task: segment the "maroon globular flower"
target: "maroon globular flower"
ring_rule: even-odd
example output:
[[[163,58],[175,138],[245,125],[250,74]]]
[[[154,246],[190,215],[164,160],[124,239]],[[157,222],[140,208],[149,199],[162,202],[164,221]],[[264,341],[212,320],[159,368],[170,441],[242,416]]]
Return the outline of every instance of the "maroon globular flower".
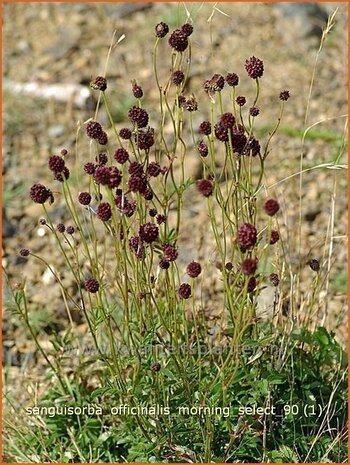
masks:
[[[96,165],[95,164],[91,162],[86,162],[84,166],[84,170],[87,174],[92,175],[94,174],[96,167]]]
[[[122,164],[126,163],[129,159],[129,154],[126,149],[122,148],[117,148],[114,154],[114,158],[118,163]]]
[[[204,90],[208,93],[219,92],[223,89],[225,84],[225,80],[223,76],[219,74],[214,74],[211,79],[207,80],[203,83]]]
[[[66,230],[67,234],[72,235],[74,234],[75,230],[76,229],[72,226],[67,226]]]
[[[144,255],[144,247],[143,242],[139,236],[134,236],[130,238],[129,242],[129,246],[132,251],[138,259],[142,259]]]
[[[107,145],[108,141],[108,137],[107,133],[103,131],[100,135],[97,140],[100,145]]]
[[[170,264],[169,260],[162,258],[164,259],[161,259],[159,263],[159,267],[162,269],[169,269],[170,265]]]
[[[154,372],[159,372],[161,370],[161,366],[160,363],[156,362],[155,362],[151,364],[151,371]]]
[[[91,278],[87,278],[84,283],[85,287],[86,290],[91,293],[97,293],[100,287],[98,282],[95,278],[89,277]]]
[[[191,296],[191,287],[190,285],[186,283],[182,283],[179,288],[178,290],[178,294],[180,298],[186,300],[190,298]]]
[[[153,208],[149,210],[149,215],[152,217],[156,217],[157,215],[157,210]]]
[[[270,245],[272,245],[278,242],[280,238],[279,232],[277,230],[273,230],[271,231],[270,240]]]
[[[99,90],[104,92],[107,88],[107,81],[105,77],[101,76],[97,76],[94,80],[90,82],[90,87],[95,90]]]
[[[141,195],[146,199],[144,200],[151,201],[153,198],[153,191],[149,188],[146,189],[141,192]]]
[[[123,140],[127,140],[131,139],[132,133],[130,129],[128,128],[123,128],[119,130],[119,135]]]
[[[160,225],[164,223],[165,223],[166,219],[166,216],[162,214],[158,214],[156,217],[156,221],[158,225]]]
[[[48,163],[49,169],[54,172],[62,172],[65,166],[65,162],[63,158],[57,155],[54,155],[50,157]]]
[[[264,205],[264,209],[267,215],[272,216],[273,216],[279,211],[280,207],[278,201],[274,199],[268,199],[265,203]]]
[[[247,249],[251,248],[256,244],[257,240],[257,231],[254,225],[253,225],[249,223],[244,223],[238,227],[237,237],[237,241],[240,247]]]
[[[47,225],[47,222],[45,218],[40,218],[39,222],[41,226],[42,225],[44,226]]]
[[[97,157],[96,158],[97,163],[100,165],[106,165],[108,161],[108,158],[106,153],[99,153]]]
[[[249,110],[249,114],[253,117],[255,117],[259,115],[260,111],[258,107],[251,107]]]
[[[254,56],[253,56],[246,60],[245,64],[245,68],[247,72],[249,77],[253,79],[261,78],[263,76],[264,70],[264,66],[263,61],[258,58]]]
[[[202,270],[201,266],[198,262],[192,261],[193,262],[189,263],[186,269],[187,274],[192,278],[195,278],[199,276]]]
[[[143,91],[141,87],[135,82],[137,81],[132,81],[132,90],[133,94],[136,99],[141,99],[143,96]]]
[[[269,280],[272,285],[276,287],[278,286],[280,281],[278,275],[275,273],[271,273],[269,276]]]
[[[163,38],[168,34],[169,30],[169,28],[167,24],[163,22],[161,22],[157,24],[155,28],[155,33],[156,37]]]
[[[260,144],[258,140],[252,137],[251,137],[247,142],[244,149],[243,154],[247,156],[253,155],[252,156],[254,157],[260,154]]]
[[[103,165],[101,166],[97,166],[94,173],[94,179],[97,184],[108,185],[110,181],[110,171],[109,167]]]
[[[142,164],[136,161],[132,161],[134,162],[131,162],[128,168],[128,173],[132,176],[142,176],[144,175],[143,166]]]
[[[246,101],[246,98],[243,96],[239,96],[236,98],[236,102],[240,107],[241,105],[241,107],[245,105]]]
[[[142,225],[141,225],[139,229],[139,235],[142,241],[146,242],[147,243],[151,243],[158,239],[158,235],[159,233],[158,228],[155,224],[151,223],[146,223]]]
[[[57,224],[56,228],[58,232],[63,233],[65,232],[65,225],[61,223]]]
[[[227,271],[231,271],[233,269],[233,265],[232,262],[227,262],[225,265],[225,267]]]
[[[188,37],[193,33],[193,29],[194,29],[192,25],[188,23],[185,23],[181,28],[182,32]]]
[[[228,129],[218,123],[214,126],[215,137],[222,142],[228,142],[229,140]]]
[[[60,152],[62,156],[67,156],[68,154],[68,150],[66,149],[62,149]]]
[[[247,138],[244,134],[238,133],[237,134],[233,133],[232,144],[232,148],[234,152],[239,154],[241,155],[245,151],[247,143]]]
[[[60,182],[65,182],[63,181],[69,179],[70,175],[70,172],[68,168],[66,167],[64,167],[62,171],[63,172],[54,172],[54,179]]]
[[[199,129],[199,133],[203,135],[210,135],[211,133],[211,123],[208,121],[204,121],[200,124]]]
[[[233,87],[237,86],[239,82],[239,78],[237,74],[233,73],[228,73],[226,76],[226,81],[229,86]]]
[[[101,124],[96,121],[91,121],[87,123],[86,128],[86,132],[89,138],[96,139],[96,140],[100,138],[103,133],[104,132],[102,127]]]
[[[106,202],[103,202],[99,204],[99,205],[96,212],[97,216],[101,221],[106,222],[110,220],[112,216],[112,213],[110,204]]]
[[[231,128],[234,126],[235,122],[235,118],[232,113],[228,112],[223,114],[222,114],[219,121],[219,125],[224,128],[227,129]]]
[[[255,271],[256,272],[258,261],[256,258],[248,258],[242,261],[241,268],[242,272],[246,275],[254,275]]]
[[[89,205],[92,199],[90,193],[86,192],[81,192],[78,197],[78,199],[79,203],[85,206]]]
[[[185,96],[184,95],[180,95],[178,98],[178,104],[180,108],[185,108],[186,102],[187,100]]]
[[[137,146],[140,150],[144,150],[146,151],[150,149],[154,144],[154,129],[149,127],[147,130],[141,130],[137,132],[134,137],[137,144]]]
[[[207,157],[209,152],[208,146],[202,141],[200,141],[197,146],[197,147],[199,154],[203,157]]]
[[[253,275],[251,278],[250,276],[247,286],[247,290],[249,293],[253,293],[257,285],[257,281],[255,277]]]
[[[112,167],[109,167],[110,177],[108,185],[111,188],[115,188],[119,186],[121,182],[122,178],[122,175],[118,168],[114,166],[110,166]]]
[[[155,162],[152,162],[148,165],[147,170],[147,174],[152,177],[156,177],[160,175],[162,171],[162,170],[159,164]]]
[[[192,95],[191,97],[184,102],[183,106],[187,111],[192,112],[197,111],[198,109],[198,103],[195,97]]]
[[[169,45],[177,51],[180,52],[184,52],[188,46],[188,39],[186,33],[185,33],[180,29],[175,29],[171,34],[169,38]]]
[[[131,175],[128,181],[128,189],[132,192],[144,192],[147,188],[147,180],[142,174],[141,176],[137,175],[133,175],[132,177]]]
[[[283,101],[287,101],[290,97],[290,93],[289,90],[285,90],[281,92],[279,96],[279,99]]]
[[[197,181],[197,188],[198,190],[203,196],[208,197],[213,194],[213,184],[210,180],[204,179]]]
[[[166,243],[162,245],[162,250],[165,258],[170,261],[174,261],[177,259],[178,255],[178,253],[176,245],[174,244],[173,244]]]
[[[132,122],[140,128],[144,128],[148,125],[149,117],[147,111],[139,107],[135,106],[133,106],[133,107],[129,109],[128,114],[129,117]]]
[[[183,82],[185,77],[184,73],[180,70],[176,70],[172,75],[172,83],[175,85],[181,85]]]
[[[43,204],[50,198],[52,197],[52,195],[51,191],[41,184],[35,184],[31,187],[30,192],[30,196],[32,200],[36,203]]]
[[[320,265],[319,260],[315,259],[311,259],[309,262],[309,265],[312,270],[316,272],[318,272],[320,269]]]
[[[19,252],[19,254],[21,257],[25,257],[29,256],[30,252],[30,250],[26,248],[21,248]]]

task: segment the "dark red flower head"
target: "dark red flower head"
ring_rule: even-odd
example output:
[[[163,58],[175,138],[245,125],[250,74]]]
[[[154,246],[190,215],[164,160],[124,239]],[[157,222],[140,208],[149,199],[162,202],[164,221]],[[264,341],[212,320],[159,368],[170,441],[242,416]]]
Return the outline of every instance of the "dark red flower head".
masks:
[[[90,193],[86,192],[81,192],[78,197],[78,199],[79,203],[85,206],[89,205],[92,199]]]
[[[112,213],[110,204],[106,202],[101,202],[103,203],[100,203],[97,209],[97,216],[101,221],[106,222],[110,220],[112,216]]]
[[[118,163],[122,164],[126,163],[129,159],[129,154],[126,149],[122,148],[117,148],[114,154],[114,158]]]
[[[65,162],[63,158],[57,155],[54,155],[50,157],[48,163],[49,169],[54,172],[62,172],[65,166]]]
[[[209,152],[208,146],[202,141],[200,141],[197,146],[199,153],[202,157],[207,157]]]
[[[101,166],[97,166],[94,173],[94,179],[97,184],[108,185],[110,182],[110,171],[109,167],[102,165]]]
[[[311,259],[309,262],[309,265],[310,267],[313,271],[318,272],[320,268],[320,265],[319,260],[315,259]]]
[[[128,168],[128,173],[133,176],[134,175],[138,176],[142,176],[144,175],[143,166],[142,164],[136,161],[132,161],[134,162],[131,162]]]
[[[270,244],[272,245],[278,242],[280,237],[278,232],[277,230],[273,230],[271,231],[270,240]]]
[[[197,181],[197,188],[198,190],[203,196],[208,197],[213,194],[213,184],[210,180],[204,179]]]
[[[177,85],[181,85],[183,82],[185,77],[184,73],[180,70],[176,70],[172,75],[172,80],[173,84]]]
[[[103,131],[100,135],[97,140],[100,145],[107,145],[108,141],[108,137],[107,133]]]
[[[133,192],[144,192],[147,188],[147,180],[144,175],[131,175],[128,181],[128,189]]]
[[[285,90],[281,92],[279,96],[279,99],[283,101],[287,101],[290,97],[290,93],[289,90]]]
[[[155,28],[155,33],[156,37],[163,38],[166,36],[169,31],[169,28],[167,24],[163,22],[161,22],[157,24]]]
[[[89,121],[86,126],[86,130],[88,137],[92,138],[93,139],[99,139],[103,133],[103,129],[101,125],[101,124],[96,121]]]
[[[177,259],[178,255],[178,253],[176,245],[167,243],[166,243],[162,245],[162,247],[163,253],[165,258],[170,261],[174,261]]]
[[[224,128],[227,129],[231,128],[234,126],[235,122],[235,118],[232,113],[228,112],[223,114],[222,114],[219,121],[219,125]]]
[[[210,93],[219,92],[223,89],[225,84],[225,80],[223,76],[219,74],[214,74],[211,79],[207,80],[203,83],[203,85],[205,92]]]
[[[274,199],[269,199],[265,202],[264,207],[264,209],[268,216],[273,216],[279,211],[280,207],[278,201]]]
[[[64,233],[65,231],[65,225],[61,223],[58,223],[56,227],[57,231],[61,232],[59,233]]]
[[[152,162],[148,165],[147,170],[147,174],[152,177],[156,177],[160,175],[162,170],[159,164],[155,162]]]
[[[147,243],[151,243],[158,239],[158,235],[159,233],[158,228],[155,224],[151,223],[146,223],[142,225],[141,225],[139,229],[139,235],[142,241],[146,242]]]
[[[251,107],[249,110],[249,114],[253,117],[255,117],[259,115],[260,111],[258,107]]]
[[[35,203],[44,204],[52,195],[51,191],[41,184],[35,184],[31,187],[30,192],[30,196],[31,198]]]
[[[137,84],[135,80],[133,80],[132,83],[132,90],[133,94],[136,99],[141,99],[143,96],[143,91],[141,87]]]
[[[161,366],[160,363],[156,362],[155,362],[151,364],[151,371],[154,372],[159,372],[161,370]]]
[[[72,235],[74,234],[75,230],[76,229],[72,226],[67,226],[66,230],[67,234]]]
[[[257,240],[257,231],[254,225],[253,225],[249,223],[244,223],[238,227],[237,237],[237,241],[240,247],[243,247],[244,249],[248,249],[252,247],[256,244]]]
[[[236,98],[236,102],[240,107],[241,105],[241,107],[245,105],[246,101],[246,98],[243,96],[239,96]]]
[[[20,248],[19,254],[21,257],[25,257],[29,256],[30,252],[30,250],[26,248],[22,248],[21,250]]]
[[[264,66],[263,61],[258,58],[254,56],[253,56],[246,60],[245,64],[245,68],[247,72],[249,77],[253,79],[261,78],[263,76],[264,70]]]
[[[90,87],[95,90],[105,91],[107,88],[107,81],[105,77],[101,76],[97,76],[94,80],[90,82]]]
[[[84,170],[87,174],[92,175],[94,174],[96,168],[95,164],[91,162],[86,162],[84,166]]]
[[[123,128],[119,130],[119,135],[123,140],[127,140],[131,139],[132,133],[130,129],[128,128]]]
[[[181,299],[185,299],[186,300],[190,298],[191,296],[191,287],[190,285],[186,283],[182,283],[179,288],[178,290],[178,294]]]
[[[154,144],[154,129],[149,127],[147,130],[139,130],[135,136],[135,140],[137,144],[137,146],[140,150],[144,150],[146,151],[150,149]]]
[[[110,176],[108,186],[111,188],[115,188],[119,186],[121,182],[122,178],[122,175],[118,168],[114,166],[110,166],[112,167],[109,167]]]
[[[248,258],[244,260],[243,261],[241,265],[242,272],[247,275],[252,275],[256,272],[258,261],[256,258]]]
[[[199,276],[202,270],[201,266],[198,262],[192,261],[193,262],[189,263],[186,269],[187,274],[192,278],[195,278]]]
[[[129,242],[129,246],[132,251],[138,259],[142,259],[144,255],[144,247],[143,242],[139,236],[134,236],[130,238]]]
[[[128,111],[128,115],[131,121],[140,128],[144,128],[148,125],[149,117],[147,111],[139,107],[135,106],[134,106]]]
[[[239,82],[239,78],[237,74],[233,73],[228,73],[226,76],[226,81],[229,86],[233,87],[237,86]]]
[[[188,39],[186,33],[185,33],[180,29],[175,29],[171,34],[169,38],[169,43],[172,48],[179,52],[184,52],[188,46]]]
[[[70,173],[69,169],[65,166],[61,172],[54,172],[54,179],[60,182],[65,182],[63,181],[69,179],[70,175]]]
[[[269,276],[269,280],[272,285],[276,287],[278,286],[280,281],[278,275],[275,273],[271,273]]]
[[[95,278],[89,277],[91,278],[87,278],[84,283],[85,287],[86,290],[91,293],[97,293],[100,287],[98,282]]]
[[[211,133],[211,123],[208,121],[204,121],[200,124],[199,129],[199,133],[203,135],[210,135]]]
[[[185,23],[181,28],[182,32],[188,37],[193,33],[193,26],[189,23]]]
[[[162,269],[168,269],[170,267],[170,263],[169,260],[162,258],[164,259],[161,259],[159,263],[159,267]]]

